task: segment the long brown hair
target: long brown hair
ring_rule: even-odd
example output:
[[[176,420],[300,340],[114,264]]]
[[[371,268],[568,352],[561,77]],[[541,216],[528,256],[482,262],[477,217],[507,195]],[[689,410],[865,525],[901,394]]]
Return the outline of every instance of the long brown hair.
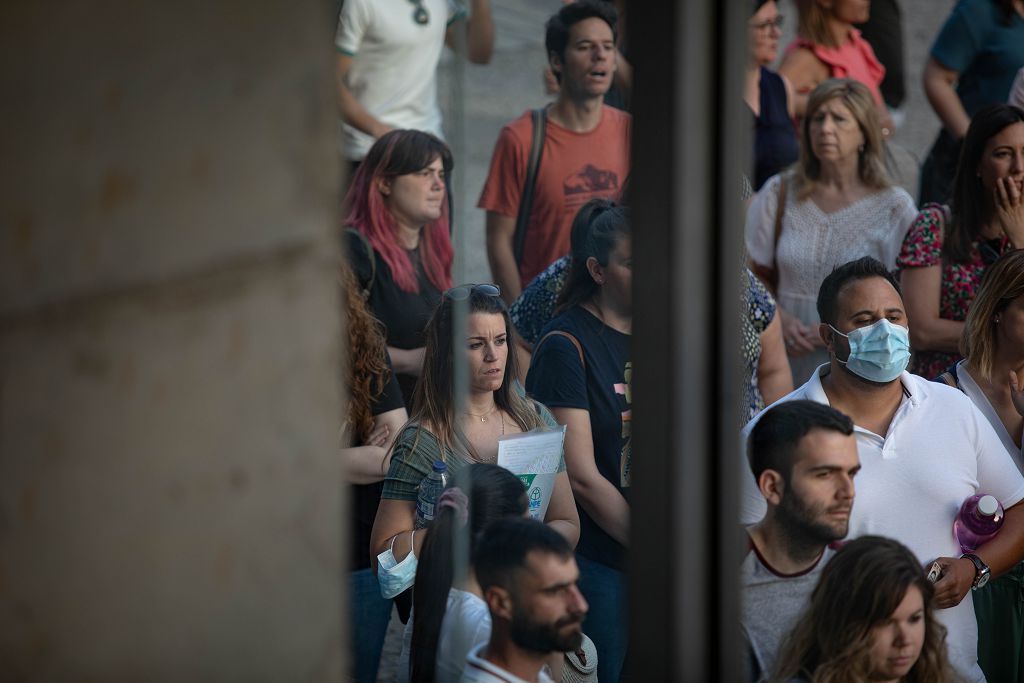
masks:
[[[955,680],[947,658],[945,645],[946,629],[935,617],[932,602],[934,588],[914,555],[899,541],[877,536],[862,536],[844,545],[824,568],[807,608],[785,642],[770,681],[777,683],[799,676],[813,683],[847,683],[870,680],[871,668],[872,629],[890,618],[912,586],[921,591],[924,606],[925,634],[920,656],[903,680],[909,683],[950,683]]]
[[[455,352],[462,353],[464,346],[463,332],[459,330],[457,340],[453,333],[454,303],[446,292],[425,329],[425,356],[421,375],[414,390],[410,423],[418,426],[416,440],[408,452],[413,454],[425,422],[430,424],[430,430],[442,448],[442,454],[448,450],[457,451],[472,460],[480,460],[479,456],[459,426],[456,412],[455,367]],[[535,404],[518,393],[514,386],[519,373],[514,332],[507,309],[500,296],[490,296],[473,288],[468,299],[468,313],[500,314],[504,320],[507,337],[508,354],[502,384],[494,393],[495,404],[511,416],[524,432],[544,425]]]
[[[962,263],[970,262],[973,256],[973,243],[979,238],[982,227],[991,218],[994,208],[990,191],[983,187],[978,171],[988,141],[1007,127],[1016,123],[1024,122],[1024,110],[1008,104],[997,104],[983,107],[973,116],[963,141],[951,192],[951,220],[945,222],[942,253],[946,260]]]
[[[348,264],[343,261],[340,265],[339,275],[345,318],[347,363],[343,363],[343,381],[348,390],[347,414],[344,421],[349,442],[343,446],[360,443],[369,435],[373,428],[372,404],[375,397],[380,396],[391,373],[387,360],[386,344],[381,325],[369,312],[360,292],[355,276]]]
[[[821,175],[821,162],[813,153],[810,136],[810,127],[814,116],[819,109],[833,99],[837,99],[848,108],[859,126],[865,142],[858,158],[858,177],[866,187],[876,190],[884,189],[891,185],[884,166],[881,128],[875,102],[867,87],[856,81],[845,78],[828,79],[818,85],[809,95],[806,112],[801,124],[800,159],[795,171],[795,187],[801,200],[809,197]]]

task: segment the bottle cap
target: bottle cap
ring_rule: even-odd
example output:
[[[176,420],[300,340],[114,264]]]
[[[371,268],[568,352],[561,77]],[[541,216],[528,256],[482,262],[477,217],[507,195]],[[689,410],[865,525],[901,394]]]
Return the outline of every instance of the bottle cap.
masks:
[[[978,509],[984,516],[991,516],[995,514],[998,508],[998,502],[996,498],[991,495],[983,495],[978,502]]]
[[[440,473],[446,472],[447,468],[446,463],[442,460],[435,460],[433,464],[433,471]]]

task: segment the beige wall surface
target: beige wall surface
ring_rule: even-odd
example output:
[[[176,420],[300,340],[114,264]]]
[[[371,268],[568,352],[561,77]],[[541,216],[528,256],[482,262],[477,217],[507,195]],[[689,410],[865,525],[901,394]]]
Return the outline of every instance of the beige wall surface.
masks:
[[[331,8],[325,3],[5,3],[0,11],[3,132],[0,140],[0,545],[0,678],[31,681],[122,680],[338,680],[343,667],[345,507],[338,449],[340,326],[335,272],[338,170],[331,72]]]

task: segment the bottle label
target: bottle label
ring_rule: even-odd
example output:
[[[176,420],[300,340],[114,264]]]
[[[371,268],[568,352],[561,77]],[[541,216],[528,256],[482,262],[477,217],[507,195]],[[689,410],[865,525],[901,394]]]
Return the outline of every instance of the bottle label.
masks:
[[[424,521],[432,521],[434,517],[435,506],[433,503],[421,500],[417,500],[417,516]]]

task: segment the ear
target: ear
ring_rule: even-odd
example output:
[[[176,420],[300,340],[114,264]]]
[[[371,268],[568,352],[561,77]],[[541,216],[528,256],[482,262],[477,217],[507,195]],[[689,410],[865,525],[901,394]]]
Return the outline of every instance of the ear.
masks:
[[[761,474],[757,481],[758,487],[762,495],[770,505],[777,506],[780,504],[785,491],[785,482],[782,476],[778,471],[770,469],[766,469]]]
[[[595,257],[588,257],[586,264],[587,269],[591,277],[598,285],[604,285],[605,274],[604,267],[599,263]]]
[[[511,621],[513,609],[511,596],[507,590],[499,586],[490,586],[484,592],[484,597],[492,616]]]
[[[823,342],[827,350],[834,353],[833,343],[835,338],[835,334],[829,325],[825,323],[819,323],[819,336]]]
[[[560,74],[562,69],[563,64],[560,55],[553,51],[548,52],[548,60],[549,66],[553,73]]]
[[[379,178],[377,182],[377,188],[380,193],[386,197],[390,195],[392,186],[391,180],[386,178]]]

